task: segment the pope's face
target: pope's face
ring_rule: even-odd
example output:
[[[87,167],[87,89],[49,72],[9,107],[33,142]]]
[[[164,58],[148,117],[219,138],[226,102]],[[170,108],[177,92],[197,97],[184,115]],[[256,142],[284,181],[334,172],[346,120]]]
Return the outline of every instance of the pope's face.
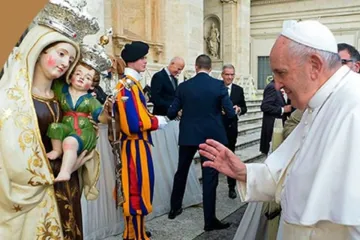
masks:
[[[310,60],[305,60],[304,64],[300,64],[300,58],[289,53],[289,48],[290,40],[284,37],[280,36],[275,43],[271,51],[270,56],[270,63],[274,76],[276,90],[280,90],[282,87],[290,100],[293,106],[300,109],[305,109],[309,101],[314,94],[317,90],[317,86],[315,82],[311,73],[311,65]]]
[[[93,85],[93,81],[95,74],[95,70],[84,66],[80,64],[78,65],[77,65],[71,77],[71,86],[77,90],[81,91],[85,91],[89,90],[92,86]]]
[[[38,63],[41,71],[43,72],[44,76],[51,80],[61,77],[69,68],[74,61],[76,56],[76,49],[70,43],[60,42],[43,51],[40,56]]]

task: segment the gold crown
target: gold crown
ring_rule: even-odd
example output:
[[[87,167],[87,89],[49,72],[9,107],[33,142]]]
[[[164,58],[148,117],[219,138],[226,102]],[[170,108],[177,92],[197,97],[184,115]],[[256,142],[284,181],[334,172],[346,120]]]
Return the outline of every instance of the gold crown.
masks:
[[[73,40],[77,42],[82,42],[83,38],[87,35],[95,34],[100,30],[98,22],[96,18],[89,15],[85,8],[86,4],[87,4],[85,0],[50,0],[48,4],[44,7],[36,17],[35,22],[40,25],[44,25],[51,28],[64,34]]]
[[[110,57],[106,54],[104,46],[108,44],[109,42],[109,36],[112,35],[112,28],[108,29],[106,34],[100,37],[100,41],[99,43],[92,46],[91,46],[87,44],[81,44],[80,47],[81,57],[82,55],[81,61],[85,63],[100,73],[107,70],[111,67],[112,63]]]

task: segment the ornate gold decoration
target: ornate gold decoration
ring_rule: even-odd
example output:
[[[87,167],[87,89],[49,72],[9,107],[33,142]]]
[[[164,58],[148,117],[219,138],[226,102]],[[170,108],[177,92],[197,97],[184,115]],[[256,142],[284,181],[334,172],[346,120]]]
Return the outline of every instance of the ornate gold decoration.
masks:
[[[20,148],[23,150],[21,151],[25,151],[26,148],[30,148],[34,145],[35,139],[35,134],[33,130],[27,129],[28,130],[24,130],[20,135],[18,140]]]
[[[8,89],[7,92],[7,97],[12,100],[17,101],[22,99],[23,97],[23,88],[17,84],[13,86],[14,87]]]
[[[21,61],[22,60],[22,56],[18,51],[15,55],[14,59],[17,61]]]
[[[25,170],[27,170],[33,175],[27,183],[33,186],[45,185],[50,184],[45,175],[38,170],[39,169],[40,169],[40,171],[44,164],[44,161],[39,154],[40,154],[39,150],[35,150],[34,148],[33,153],[33,154],[28,160],[28,168]]]
[[[38,224],[36,234],[36,240],[45,240],[49,239],[54,240],[61,240],[61,229],[60,225],[58,221],[53,215],[55,207],[54,205],[51,205],[47,213],[43,216],[42,215],[43,220]],[[43,208],[45,208],[47,204],[47,202],[43,202]]]
[[[29,82],[29,78],[27,70],[24,68],[20,69],[20,70],[17,75],[17,80],[21,79],[19,78],[24,78],[26,82]]]
[[[10,109],[3,109],[0,116],[0,130],[2,127],[4,122],[7,121],[12,114],[12,110]]]
[[[74,217],[74,211],[73,206],[71,203],[70,199],[74,198],[75,196],[78,192],[78,188],[74,185],[71,189],[68,182],[66,182],[66,195],[59,191],[56,191],[55,194],[58,200],[65,202],[65,207],[68,211],[68,217],[69,215],[68,221],[63,221],[63,228],[65,232],[72,232],[72,236],[81,235],[81,232],[78,226]],[[76,232],[72,231],[75,229]]]
[[[19,212],[22,211],[22,207],[19,205],[13,205],[13,209],[15,212]]]
[[[12,110],[10,109],[5,109],[3,112],[3,118],[6,119],[8,119],[11,115],[12,117]]]
[[[16,126],[19,128],[24,128],[22,127],[28,128],[32,122],[32,120],[28,114],[23,113],[19,113],[16,115],[15,122]]]

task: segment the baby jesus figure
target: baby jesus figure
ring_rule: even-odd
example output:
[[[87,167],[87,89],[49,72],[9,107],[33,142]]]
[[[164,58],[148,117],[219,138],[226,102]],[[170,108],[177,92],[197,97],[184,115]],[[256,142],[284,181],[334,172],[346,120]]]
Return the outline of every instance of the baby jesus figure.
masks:
[[[53,150],[46,154],[50,160],[56,159],[63,154],[61,169],[55,180],[57,182],[69,180],[78,156],[82,151],[86,150],[91,151],[96,147],[97,137],[96,131],[90,121],[89,116],[96,122],[107,123],[107,115],[104,113],[102,104],[88,91],[93,88],[93,83],[96,78],[100,78],[99,73],[95,71],[92,67],[82,62],[79,62],[70,76],[70,83],[65,85],[60,85],[62,90],[54,92],[60,92],[57,97],[63,114],[63,118],[61,123],[52,123],[48,129],[47,135],[51,138],[52,146]]]

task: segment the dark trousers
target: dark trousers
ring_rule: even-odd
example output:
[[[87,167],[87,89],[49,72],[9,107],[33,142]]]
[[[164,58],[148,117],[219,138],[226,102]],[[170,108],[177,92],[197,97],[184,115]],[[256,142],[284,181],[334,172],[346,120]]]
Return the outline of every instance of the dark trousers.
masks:
[[[228,143],[226,146],[233,152],[235,152],[235,148],[237,140],[238,132],[238,125],[237,118],[230,121],[226,119],[224,119],[224,126],[225,126]],[[229,190],[235,190],[236,184],[236,180],[230,177],[227,177],[227,181]]]
[[[174,181],[173,186],[171,197],[171,209],[177,210],[182,207],[182,203],[187,181],[188,174],[190,166],[193,160],[194,155],[198,149],[198,146],[179,146],[179,158],[178,167],[174,177]],[[216,189],[218,185],[218,171],[212,168],[208,167],[202,167],[202,174],[203,196],[203,206],[205,227],[211,225],[216,218],[215,210],[216,206]],[[209,160],[202,156],[201,156],[201,163]]]
[[[235,136],[229,136],[229,133],[228,135],[228,142],[227,147],[233,152],[235,152],[236,141],[236,137],[238,136],[233,137]],[[236,184],[236,179],[230,178],[232,177],[227,177],[227,181],[229,190],[235,190]]]

